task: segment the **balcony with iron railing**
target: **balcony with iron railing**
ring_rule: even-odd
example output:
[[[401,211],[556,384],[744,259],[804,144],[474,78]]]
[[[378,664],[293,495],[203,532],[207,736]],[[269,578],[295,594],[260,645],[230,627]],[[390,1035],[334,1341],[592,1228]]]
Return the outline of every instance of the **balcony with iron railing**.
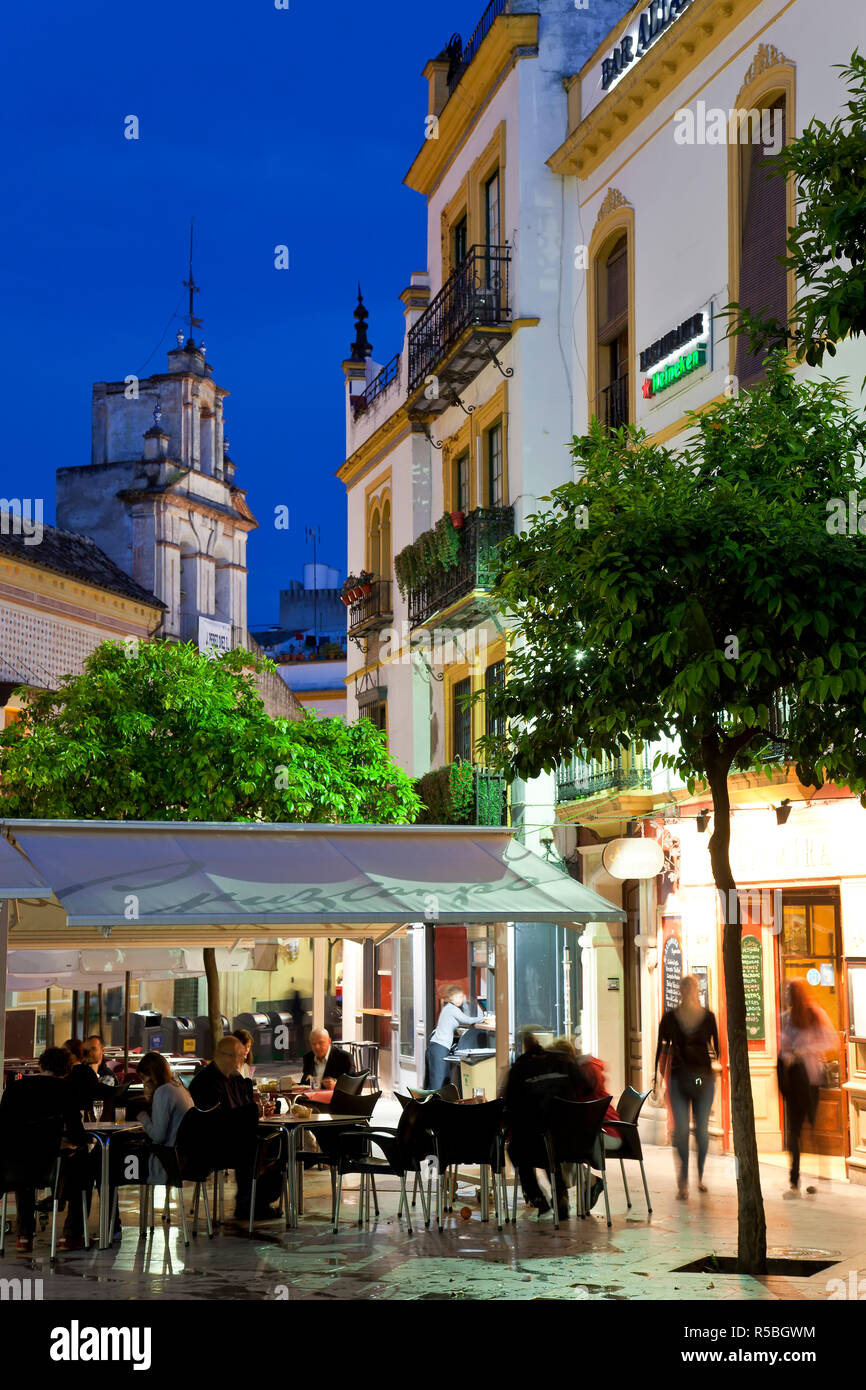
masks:
[[[623,758],[604,757],[600,759],[587,761],[573,757],[559,765],[556,775],[557,802],[574,800],[607,791],[652,790],[652,771],[645,752],[641,754],[632,753]]]
[[[402,355],[398,353],[386,364],[370,382],[363,393],[350,398],[354,416],[356,419],[367,411],[394,383],[399,382]]]
[[[595,413],[607,432],[610,433],[629,423],[629,376],[624,374],[597,393]]]
[[[348,631],[350,636],[356,636],[375,631],[389,624],[393,617],[392,581],[379,579],[373,582],[370,587],[370,592],[351,604],[349,611],[349,622]]]
[[[482,42],[489,32],[498,16],[506,10],[509,0],[491,0],[465,45],[460,46],[459,41],[448,49],[450,63],[447,80],[450,95],[452,95],[463,75],[477,54]]]
[[[408,391],[410,396],[425,387],[417,406],[422,413],[436,415],[454,403],[454,399],[490,361],[498,362],[497,354],[508,341],[512,316],[509,279],[511,256],[508,244],[500,246],[474,245],[408,333]],[[430,376],[436,376],[435,388],[431,390]]]
[[[436,570],[408,589],[409,622],[414,627],[422,626],[435,617],[445,626],[458,624],[464,626],[485,614],[484,594],[489,590],[497,565],[496,553],[500,542],[514,531],[514,509],[510,507],[480,508],[466,514],[460,536],[457,562],[450,568]],[[459,604],[444,620],[443,612]]]

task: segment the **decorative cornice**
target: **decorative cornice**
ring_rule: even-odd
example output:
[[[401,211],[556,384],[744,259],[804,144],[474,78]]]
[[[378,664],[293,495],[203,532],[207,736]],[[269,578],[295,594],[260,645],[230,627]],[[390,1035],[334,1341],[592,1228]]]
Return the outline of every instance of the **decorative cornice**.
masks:
[[[599,209],[596,220],[596,226],[611,213],[617,209],[624,206],[631,207],[629,200],[617,189],[613,187],[609,187]]]
[[[740,88],[740,94],[746,89],[763,73],[778,66],[790,65],[790,61],[773,44],[760,44],[750,66],[747,70]]]

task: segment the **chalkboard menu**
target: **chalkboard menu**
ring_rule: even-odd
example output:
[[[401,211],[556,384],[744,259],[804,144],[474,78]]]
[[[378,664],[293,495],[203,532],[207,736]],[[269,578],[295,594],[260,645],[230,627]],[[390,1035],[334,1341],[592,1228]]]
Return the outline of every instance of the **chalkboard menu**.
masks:
[[[746,1032],[748,1040],[763,1040],[765,1036],[764,1005],[762,969],[762,947],[760,941],[752,935],[742,937],[741,945],[742,965],[745,994],[746,1022]]]
[[[682,951],[679,940],[672,935],[665,943],[663,950],[663,977],[664,1011],[677,1008],[681,1001],[682,959]]]

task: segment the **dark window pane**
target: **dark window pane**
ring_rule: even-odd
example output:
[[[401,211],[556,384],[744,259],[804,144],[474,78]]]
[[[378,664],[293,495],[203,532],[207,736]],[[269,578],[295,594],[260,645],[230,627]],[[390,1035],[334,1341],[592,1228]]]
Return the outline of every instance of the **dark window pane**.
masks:
[[[471,707],[464,703],[471,692],[471,682],[468,678],[454,684],[452,692],[453,724],[453,758],[459,757],[470,762],[472,757]]]

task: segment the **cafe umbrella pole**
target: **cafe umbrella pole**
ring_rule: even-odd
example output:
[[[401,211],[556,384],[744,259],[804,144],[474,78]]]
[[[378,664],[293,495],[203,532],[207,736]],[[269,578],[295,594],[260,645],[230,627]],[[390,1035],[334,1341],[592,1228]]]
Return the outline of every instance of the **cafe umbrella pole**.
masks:
[[[124,1079],[128,1077],[129,1061],[129,1029],[130,1007],[130,971],[125,971],[124,994],[124,1015],[123,1036],[124,1058]]]
[[[51,1014],[51,987],[47,985],[45,996],[45,1046],[49,1047],[53,1045]]]

